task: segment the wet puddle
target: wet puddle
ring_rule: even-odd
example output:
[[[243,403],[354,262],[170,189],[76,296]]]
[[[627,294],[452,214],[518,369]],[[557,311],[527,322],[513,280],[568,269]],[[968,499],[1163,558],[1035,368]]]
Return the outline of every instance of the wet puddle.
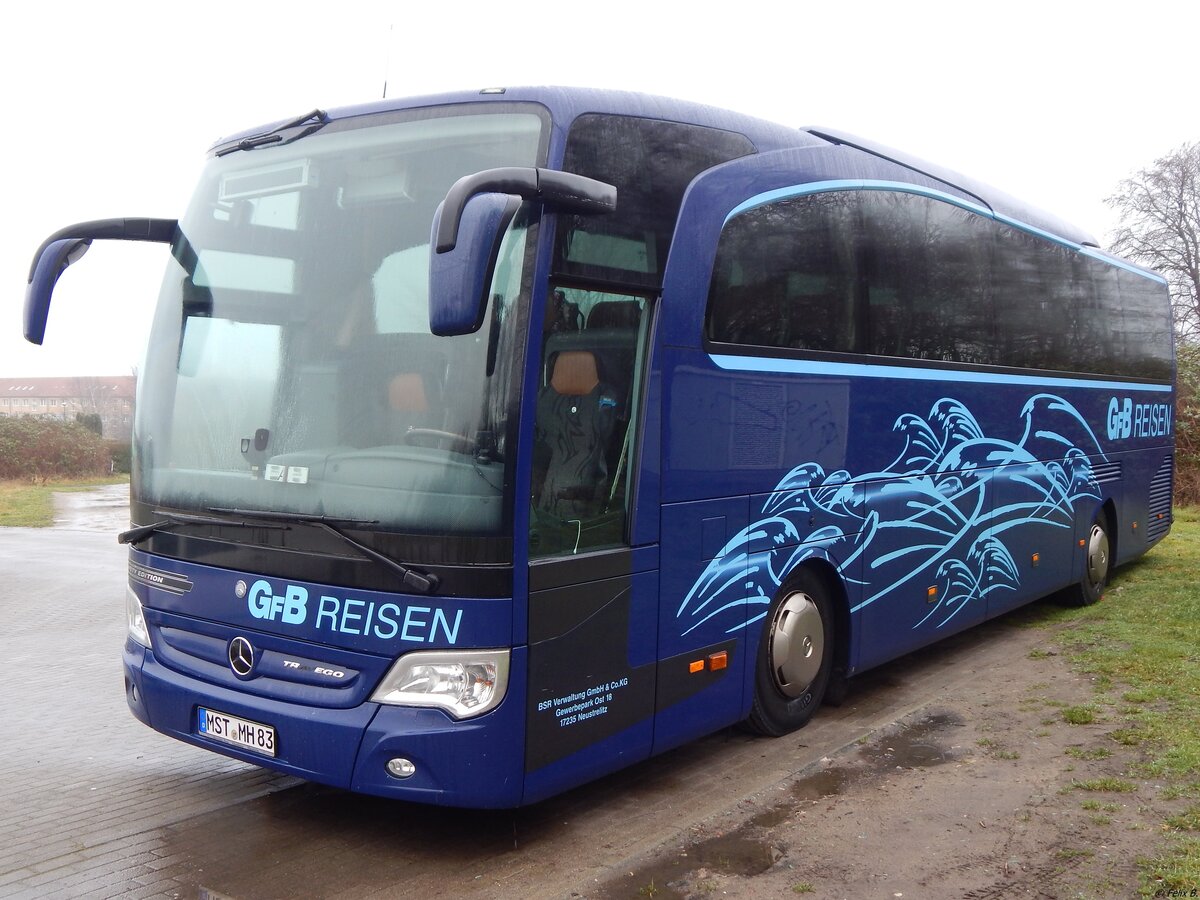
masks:
[[[922,768],[940,765],[956,760],[961,753],[954,750],[943,740],[946,730],[966,724],[961,716],[952,712],[938,712],[900,726],[895,732],[878,737],[861,751],[862,756],[876,773],[901,768]]]
[[[814,801],[842,793],[852,777],[852,771],[841,766],[820,771],[800,779],[792,785],[791,792],[793,799],[799,801]]]
[[[765,841],[751,838],[738,829],[730,834],[711,838],[689,848],[688,855],[691,865],[728,875],[752,876],[764,872],[777,862],[782,855],[778,848]]]
[[[86,492],[57,492],[53,494],[55,511],[53,527],[57,530],[103,532],[115,534],[128,528],[130,520],[130,496],[128,483],[102,486]]]
[[[961,751],[953,747],[952,730],[965,724],[961,715],[951,711],[935,711],[878,735],[860,749],[857,763],[818,770],[793,781],[787,799],[761,812],[731,832],[688,845],[675,858],[646,865],[618,883],[608,885],[603,897],[648,896],[669,900],[685,896],[693,888],[684,881],[703,871],[720,875],[753,876],[767,871],[783,857],[785,850],[768,831],[784,824],[801,810],[827,798],[843,794],[853,782],[901,769],[914,769],[942,765],[959,759]]]
[[[690,892],[681,892],[685,887],[682,881],[702,871],[718,875],[751,877],[764,873],[782,858],[783,852],[776,842],[752,835],[753,821],[727,834],[719,835],[687,846],[682,854],[668,861],[656,861],[632,873],[620,883],[610,884],[601,896],[610,897],[637,897],[652,896],[658,900],[672,900],[688,896]]]
[[[657,898],[674,898],[686,896],[675,889],[687,878],[702,870],[714,874],[749,877],[761,874],[776,864],[784,854],[778,842],[765,832],[786,822],[802,807],[827,797],[841,794],[854,776],[854,770],[842,766],[818,771],[797,780],[791,786],[788,799],[758,814],[733,831],[688,845],[680,855],[668,861],[656,861],[636,871],[624,881],[632,893],[611,884],[605,896],[644,896],[650,893]]]

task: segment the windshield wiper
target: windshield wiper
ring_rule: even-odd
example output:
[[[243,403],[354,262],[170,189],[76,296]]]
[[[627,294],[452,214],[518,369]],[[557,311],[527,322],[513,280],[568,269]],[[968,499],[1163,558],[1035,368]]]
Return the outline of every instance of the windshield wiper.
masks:
[[[420,572],[361,543],[340,530],[338,526],[369,526],[379,524],[378,520],[362,520],[276,511],[212,507],[209,511],[234,516],[245,516],[290,523],[302,523],[315,525],[336,536],[366,556],[397,573],[405,586],[423,593],[431,593],[439,587],[440,580],[436,574]]]
[[[315,109],[307,114],[278,126],[274,129],[231,142],[217,150],[215,155],[219,157],[238,151],[248,151],[264,145],[291,143],[309,135],[322,128],[329,122],[328,114],[320,109]],[[285,139],[284,132],[300,127],[309,125],[299,133]]]
[[[156,532],[167,530],[178,525],[196,524],[262,528],[274,528],[283,530],[286,526],[278,525],[269,525],[216,517],[178,513],[161,510],[154,510],[154,515],[162,518],[158,521],[140,526],[136,526],[118,534],[117,539],[119,544],[136,544]]]

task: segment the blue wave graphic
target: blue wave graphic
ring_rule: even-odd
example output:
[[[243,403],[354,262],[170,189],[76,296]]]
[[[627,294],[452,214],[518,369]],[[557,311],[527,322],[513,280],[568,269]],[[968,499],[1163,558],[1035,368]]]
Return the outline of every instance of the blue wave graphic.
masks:
[[[1020,583],[1019,569],[1003,540],[1007,531],[1031,524],[1054,528],[1073,528],[1077,503],[1101,499],[1092,464],[1108,460],[1098,439],[1079,410],[1058,396],[1037,393],[1023,405],[1021,439],[1015,443],[986,435],[966,405],[950,397],[937,400],[926,417],[908,412],[897,419],[892,430],[903,442],[897,457],[885,470],[853,476],[844,470],[827,473],[816,462],[801,463],[786,474],[764,504],[759,518],[735,536],[692,586],[676,612],[682,635],[714,620],[730,634],[762,619],[783,580],[804,560],[824,554],[839,562],[843,576],[859,598],[852,611],[860,610],[915,584],[938,586],[937,600],[911,627],[942,628],[965,609],[999,591],[1016,591]],[[995,500],[1001,477],[1004,484],[1001,502]],[[865,501],[868,485],[874,497],[870,509]],[[862,579],[847,577],[861,566]],[[890,517],[882,520],[877,509],[888,510]]]

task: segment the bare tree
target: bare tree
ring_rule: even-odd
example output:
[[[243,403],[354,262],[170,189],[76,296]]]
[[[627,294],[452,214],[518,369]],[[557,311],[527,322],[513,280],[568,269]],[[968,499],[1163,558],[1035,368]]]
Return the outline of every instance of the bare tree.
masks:
[[[1120,219],[1112,241],[1112,251],[1156,270],[1169,281],[1177,334],[1184,340],[1200,340],[1200,142],[1185,144],[1120,183],[1117,191],[1105,202],[1119,213]]]

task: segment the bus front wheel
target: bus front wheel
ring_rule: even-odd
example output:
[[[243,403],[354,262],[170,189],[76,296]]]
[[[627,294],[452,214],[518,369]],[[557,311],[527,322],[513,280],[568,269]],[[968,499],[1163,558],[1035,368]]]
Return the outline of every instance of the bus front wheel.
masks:
[[[834,613],[828,588],[815,570],[803,570],[793,577],[772,603],[764,626],[756,666],[754,699],[747,723],[754,730],[766,735],[777,736],[796,730],[807,723],[820,705],[830,681],[835,643]]]

